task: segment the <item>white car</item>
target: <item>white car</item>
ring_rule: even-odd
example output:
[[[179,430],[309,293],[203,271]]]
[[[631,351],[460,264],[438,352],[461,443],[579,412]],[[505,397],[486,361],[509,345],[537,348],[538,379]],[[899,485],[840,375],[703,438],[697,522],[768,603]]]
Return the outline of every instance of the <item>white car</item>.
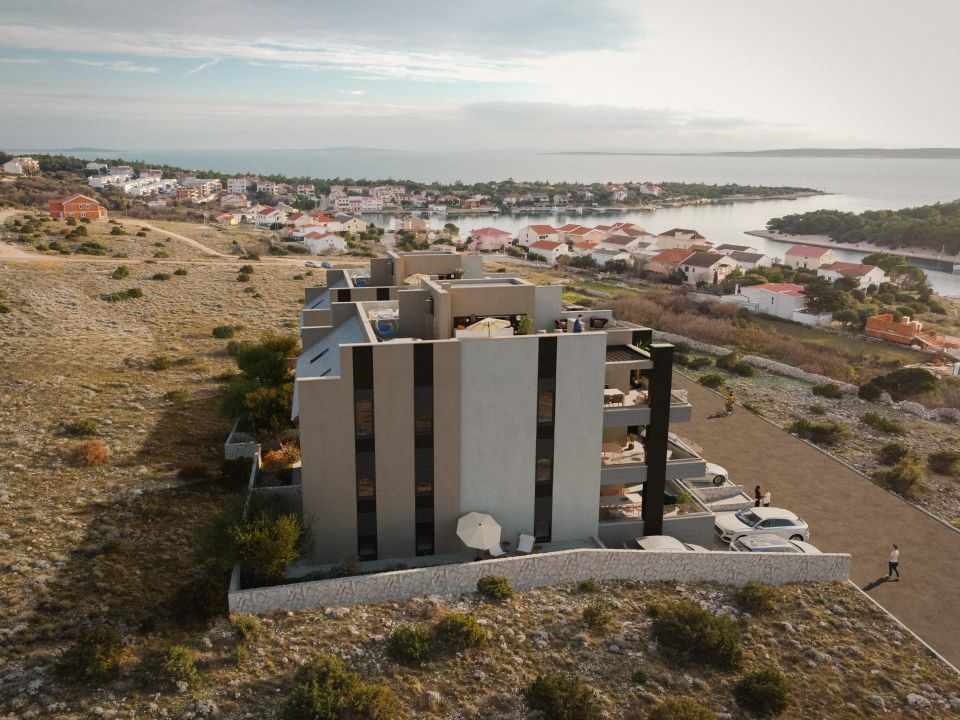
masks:
[[[804,541],[783,539],[783,537],[769,533],[759,533],[750,535],[741,535],[729,545],[732,551],[766,553],[823,554],[814,546]]]
[[[715,531],[720,540],[727,544],[731,543],[741,536],[762,533],[771,533],[787,539],[805,541],[809,539],[809,529],[807,523],[789,510],[769,507],[752,507],[733,512],[716,513],[715,518]]]
[[[643,550],[675,552],[696,552],[698,551],[707,552],[707,549],[699,545],[684,543],[673,537],[661,535],[654,535],[652,536],[644,536],[636,539],[636,543],[639,548]]]
[[[315,268],[321,268],[322,266],[320,262],[314,261],[306,261],[305,264],[306,267]]]
[[[706,473],[704,477],[706,480],[711,481],[714,486],[719,487],[725,484],[729,476],[728,471],[723,467],[717,464],[708,461],[706,464]]]

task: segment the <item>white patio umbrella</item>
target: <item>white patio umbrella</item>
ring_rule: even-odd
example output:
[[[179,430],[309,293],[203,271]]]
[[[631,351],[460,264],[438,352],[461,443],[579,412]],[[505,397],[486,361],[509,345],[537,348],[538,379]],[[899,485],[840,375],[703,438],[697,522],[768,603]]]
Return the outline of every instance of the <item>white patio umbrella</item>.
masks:
[[[479,332],[486,331],[489,337],[494,329],[505,329],[511,327],[511,324],[508,320],[488,317],[469,325],[466,329],[475,332]]]
[[[422,279],[430,279],[430,274],[416,273],[406,277],[403,281],[405,285],[419,285]]]
[[[457,535],[467,547],[483,550],[499,545],[501,534],[501,526],[487,513],[471,512],[459,518],[457,526]]]

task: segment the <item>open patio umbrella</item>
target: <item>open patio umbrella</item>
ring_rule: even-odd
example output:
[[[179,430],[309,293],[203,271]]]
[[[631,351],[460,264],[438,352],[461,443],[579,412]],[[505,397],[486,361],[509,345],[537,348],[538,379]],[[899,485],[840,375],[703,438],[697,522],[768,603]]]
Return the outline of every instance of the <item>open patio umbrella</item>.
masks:
[[[416,273],[406,277],[403,281],[405,285],[419,285],[422,279],[430,279],[430,274]]]
[[[466,329],[475,332],[487,331],[488,337],[494,329],[505,329],[511,327],[510,321],[503,319],[488,317],[480,320],[466,327]]]
[[[468,547],[477,549],[479,559],[479,551],[491,548],[500,543],[501,527],[488,513],[471,512],[459,518],[457,526],[457,535],[464,543]]]

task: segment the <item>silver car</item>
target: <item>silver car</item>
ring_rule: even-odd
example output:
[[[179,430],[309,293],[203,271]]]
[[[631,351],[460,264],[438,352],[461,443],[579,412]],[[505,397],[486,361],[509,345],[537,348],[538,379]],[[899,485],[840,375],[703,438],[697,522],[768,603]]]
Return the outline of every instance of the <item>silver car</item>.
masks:
[[[778,535],[767,533],[759,533],[751,535],[741,535],[730,544],[731,551],[765,553],[821,554],[821,551],[814,546],[804,541],[785,539]]]
[[[715,518],[715,532],[719,539],[726,544],[731,543],[741,536],[762,533],[771,533],[790,540],[807,541],[810,535],[807,523],[789,510],[769,507],[751,507],[734,512],[716,513]]]

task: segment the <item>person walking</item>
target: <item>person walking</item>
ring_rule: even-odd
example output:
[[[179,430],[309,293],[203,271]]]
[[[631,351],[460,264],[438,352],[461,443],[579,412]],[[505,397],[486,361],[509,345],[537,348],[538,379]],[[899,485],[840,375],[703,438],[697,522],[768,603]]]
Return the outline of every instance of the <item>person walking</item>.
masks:
[[[728,390],[728,394],[726,398],[725,405],[725,414],[732,414],[736,400],[732,390]]]
[[[900,552],[897,544],[892,544],[893,549],[890,554],[888,564],[888,573],[887,578],[890,579],[895,574],[898,582],[900,578],[900,574],[898,569]]]
[[[583,330],[582,314],[579,314],[575,320],[573,327],[573,333],[581,333]]]
[[[754,507],[760,507],[762,501],[763,495],[761,491],[761,486],[757,485],[754,490],[755,500]]]

